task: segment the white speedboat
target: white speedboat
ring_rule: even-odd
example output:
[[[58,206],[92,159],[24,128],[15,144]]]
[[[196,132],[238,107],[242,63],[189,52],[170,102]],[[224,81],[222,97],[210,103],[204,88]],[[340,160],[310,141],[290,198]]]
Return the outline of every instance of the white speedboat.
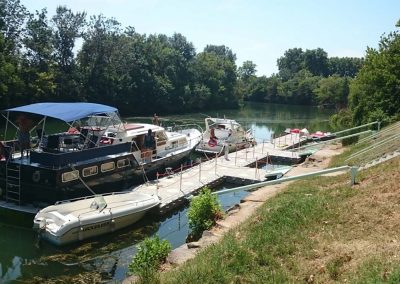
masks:
[[[62,245],[79,241],[111,232],[128,226],[136,222],[143,217],[145,213],[160,203],[158,196],[132,192],[114,193],[107,195],[103,195],[72,201],[64,202],[44,208],[37,213],[34,219],[34,227],[39,233],[41,237],[56,245]]]
[[[250,130],[246,130],[237,122],[235,120],[223,118],[211,118],[209,117],[205,119],[205,130],[202,135],[202,139],[199,144],[196,148],[196,151],[200,152],[211,153],[220,153],[225,147],[229,147],[229,152],[235,151],[241,149],[252,146],[256,143],[254,138]]]

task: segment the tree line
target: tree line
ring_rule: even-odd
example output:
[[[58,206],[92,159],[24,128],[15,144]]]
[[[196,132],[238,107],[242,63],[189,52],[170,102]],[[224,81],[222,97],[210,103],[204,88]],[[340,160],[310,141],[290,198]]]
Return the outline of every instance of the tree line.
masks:
[[[46,8],[31,14],[18,0],[0,0],[0,103],[3,108],[43,101],[86,101],[102,103],[115,106],[125,115],[160,113],[174,113],[238,107],[243,100],[274,103],[318,105],[326,107],[335,107],[341,114],[336,122],[357,124],[377,118],[388,119],[398,113],[399,106],[398,85],[399,76],[398,72],[399,34],[395,32],[383,37],[378,50],[367,48],[366,58],[331,57],[322,49],[304,50],[300,48],[289,49],[277,60],[278,72],[270,76],[256,76],[256,64],[247,60],[240,66],[236,66],[236,55],[229,47],[222,45],[209,45],[197,53],[192,43],[179,33],[168,36],[161,34],[140,34],[132,27],[123,27],[115,18],[107,18],[102,15],[89,16],[84,12],[74,12],[64,6],[58,6],[53,17],[49,17]]]
[[[86,101],[102,103],[117,106],[123,114],[147,114],[156,111],[162,113],[174,113],[186,111],[196,111],[208,108],[228,108],[237,107],[241,99],[235,90],[237,80],[236,69],[236,55],[226,46],[207,45],[202,52],[196,53],[194,46],[182,35],[177,33],[169,37],[161,34],[147,35],[137,33],[133,27],[123,28],[117,20],[100,15],[88,17],[85,12],[74,12],[63,6],[58,7],[54,16],[49,18],[46,9],[31,14],[18,0],[0,0],[0,104],[5,107],[44,101]],[[78,51],[76,45],[78,38],[82,43]]]
[[[251,101],[312,105],[319,105],[325,107],[333,107],[339,110],[347,105],[347,101],[349,92],[349,84],[363,65],[363,58],[340,57],[333,57],[329,58],[327,53],[321,48],[303,51],[301,48],[294,48],[286,51],[277,61],[279,72],[269,77],[263,76],[259,77],[255,76],[256,66],[253,62],[247,61],[238,69],[240,82],[244,94],[244,98]]]

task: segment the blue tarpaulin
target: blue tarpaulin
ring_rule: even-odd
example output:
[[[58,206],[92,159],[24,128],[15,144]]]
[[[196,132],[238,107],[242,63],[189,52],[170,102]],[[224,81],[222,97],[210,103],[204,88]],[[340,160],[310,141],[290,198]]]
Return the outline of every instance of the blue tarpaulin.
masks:
[[[80,103],[39,103],[3,110],[6,112],[22,112],[36,114],[40,115],[54,118],[68,122],[74,121],[80,119],[93,115],[109,113],[116,112],[117,110],[116,108],[100,104],[90,103]]]

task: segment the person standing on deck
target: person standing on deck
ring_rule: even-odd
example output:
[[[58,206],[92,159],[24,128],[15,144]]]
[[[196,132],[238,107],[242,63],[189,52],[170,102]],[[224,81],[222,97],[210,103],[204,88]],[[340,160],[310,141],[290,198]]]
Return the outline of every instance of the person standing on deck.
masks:
[[[148,129],[148,133],[145,135],[144,140],[144,156],[146,160],[147,161],[151,161],[151,157],[153,152],[153,149],[155,149],[155,137],[154,137],[151,129]]]
[[[30,143],[30,129],[31,123],[32,121],[25,116],[23,115],[22,115],[17,118],[18,132],[18,142],[22,158],[24,155],[24,151],[27,150],[27,157],[29,155],[29,151],[28,150],[31,148]]]
[[[153,124],[159,126],[160,125],[159,120],[159,118],[156,113],[154,113],[152,121]]]

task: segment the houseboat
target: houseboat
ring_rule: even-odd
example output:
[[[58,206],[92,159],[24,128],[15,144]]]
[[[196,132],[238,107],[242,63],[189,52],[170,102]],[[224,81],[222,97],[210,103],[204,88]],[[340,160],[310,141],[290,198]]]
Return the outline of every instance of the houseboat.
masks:
[[[10,132],[21,138],[1,141],[0,182],[0,199],[7,202],[7,208],[10,208],[9,203],[20,205],[31,205],[41,208],[62,200],[126,189],[134,183],[143,182],[143,175],[178,163],[190,154],[202,137],[198,129],[189,129],[178,132],[169,132],[159,126],[148,124],[128,124],[122,122],[116,108],[104,105],[91,103],[38,103],[4,110],[2,114],[7,120],[5,137],[9,137]],[[150,131],[153,135],[154,143],[151,149],[143,147],[143,142]],[[55,121],[64,126],[66,131],[51,131]],[[24,144],[27,136],[29,140],[29,147]]]

